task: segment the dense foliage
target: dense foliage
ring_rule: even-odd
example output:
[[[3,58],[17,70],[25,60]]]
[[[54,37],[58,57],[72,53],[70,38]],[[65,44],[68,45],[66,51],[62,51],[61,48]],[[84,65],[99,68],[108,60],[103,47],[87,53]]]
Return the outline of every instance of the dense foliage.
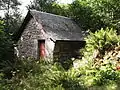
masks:
[[[82,28],[85,30],[90,29],[91,31],[95,31],[101,28],[103,28],[107,26],[117,28],[115,29],[119,29],[119,22],[120,16],[119,18],[120,8],[120,4],[119,0],[111,0],[113,1],[109,0],[75,0],[70,6],[70,10],[71,12],[70,17],[74,18],[76,21],[77,22],[81,25],[80,26],[82,25]]]
[[[3,20],[4,20],[5,27],[4,27],[6,32],[9,33],[13,34],[13,33],[17,31],[17,30],[21,24],[22,20],[22,16],[21,15],[19,6],[22,4],[17,0],[0,0],[0,10],[2,14],[3,12],[3,16],[2,17],[0,16],[2,19]]]
[[[82,62],[84,62],[84,64],[83,68],[80,69],[81,72],[82,70],[85,75],[83,75],[84,81],[85,79],[85,84],[88,86],[92,86],[92,87],[96,86],[100,86],[104,88],[106,90],[115,90],[119,88],[120,87],[119,84],[120,75],[119,66],[120,66],[119,62],[120,58],[119,59],[120,53],[120,44],[119,46],[120,41],[120,37],[118,34],[117,36],[116,30],[107,28],[105,30],[101,29],[100,31],[96,31],[95,33],[90,33],[90,35],[85,39],[86,41],[86,45],[84,49],[83,48],[83,53],[84,57],[82,58]]]
[[[46,62],[39,61],[28,59],[26,60],[17,60],[16,64],[14,64],[14,68],[12,69],[11,70],[12,78],[9,80],[6,79],[2,85],[2,88],[6,88],[12,90],[10,89],[22,90],[26,89],[27,90],[45,90],[69,90],[75,90],[84,89],[84,86],[83,86],[81,81],[80,80],[76,78],[78,74],[78,72],[72,72],[71,73],[72,69],[68,71],[65,71],[64,68],[59,65],[59,63],[54,63],[54,64]],[[8,68],[10,68],[9,66]]]
[[[2,89],[6,89],[11,90],[11,89],[22,90],[26,89],[27,90],[54,90],[90,90],[88,89],[95,90],[102,90],[100,89],[107,90],[119,90],[120,86],[120,70],[120,63],[119,65],[120,57],[119,59],[120,53],[120,49],[119,45],[120,41],[120,36],[117,35],[116,30],[107,28],[104,30],[102,29],[94,33],[90,33],[86,39],[86,45],[84,49],[82,50],[83,54],[83,56],[81,60],[76,60],[73,62],[73,66],[67,70],[62,67],[60,63],[56,63],[43,61],[36,60],[29,58],[25,60],[16,60],[16,62],[12,64],[12,68],[9,64],[6,69],[11,75],[11,79],[4,79],[4,74],[0,74],[1,78],[0,79],[3,83],[0,84],[0,88]]]
[[[13,47],[12,43],[13,43],[11,39],[10,40],[8,33],[7,35],[4,31],[5,27],[4,29],[4,22],[2,21],[0,21],[0,62],[3,62],[7,60],[11,60],[12,59],[13,51]],[[1,64],[4,64],[2,63],[0,63],[0,68],[1,66]]]

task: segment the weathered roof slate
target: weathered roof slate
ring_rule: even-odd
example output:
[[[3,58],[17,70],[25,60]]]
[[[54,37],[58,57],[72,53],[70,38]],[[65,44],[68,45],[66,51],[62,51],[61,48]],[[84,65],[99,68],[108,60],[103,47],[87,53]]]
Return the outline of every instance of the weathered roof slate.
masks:
[[[80,27],[71,19],[66,17],[52,14],[43,12],[40,12],[35,10],[31,10],[31,13],[33,17],[35,17],[36,20],[44,26],[44,29],[49,36],[55,40],[83,40],[83,38]]]
[[[27,15],[29,17],[25,17],[29,19],[23,22],[25,23],[26,21],[28,21],[31,16],[39,23],[43,26],[43,28],[48,36],[54,40],[83,40],[83,38],[82,34],[81,29],[72,19],[62,16],[52,14],[44,12],[42,12],[34,10],[30,10]],[[19,31],[19,32],[23,32],[23,30],[25,26],[24,26],[25,24],[22,26],[21,25],[22,29],[21,31],[21,27]]]

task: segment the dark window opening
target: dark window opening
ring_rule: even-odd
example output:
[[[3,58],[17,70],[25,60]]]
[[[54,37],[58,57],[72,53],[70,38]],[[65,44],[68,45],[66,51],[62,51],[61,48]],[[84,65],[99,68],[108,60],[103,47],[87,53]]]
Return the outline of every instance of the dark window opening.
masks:
[[[73,58],[77,59],[81,57],[80,54],[80,50],[83,46],[84,48],[85,42],[83,41],[73,41],[59,40],[60,41],[56,41],[54,51],[54,57],[60,59],[60,58],[65,59],[69,59]]]
[[[56,41],[54,50],[53,54],[54,62],[58,62],[61,63],[61,64],[65,70],[68,70],[71,66],[73,63],[74,62],[70,59],[74,58],[77,59],[81,57],[80,53],[80,49],[85,46],[85,42],[83,41],[69,41],[59,40],[61,41]]]

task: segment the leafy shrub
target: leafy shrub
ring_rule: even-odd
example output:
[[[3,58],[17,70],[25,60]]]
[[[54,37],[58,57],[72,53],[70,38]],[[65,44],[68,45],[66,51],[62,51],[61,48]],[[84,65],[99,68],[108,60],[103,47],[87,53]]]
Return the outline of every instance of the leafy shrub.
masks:
[[[120,58],[119,57],[120,47],[119,49],[120,37],[119,35],[117,35],[116,31],[112,29],[106,28],[105,30],[101,29],[102,30],[97,31],[94,33],[90,33],[90,34],[86,39],[85,37],[86,43],[85,49],[83,49],[83,54],[84,56],[80,62],[84,62],[84,66],[80,67],[80,65],[78,69],[81,73],[81,77],[80,77],[84,83],[85,86],[89,88],[94,89],[99,88],[101,90],[103,87],[104,89],[105,90],[115,90],[120,87],[119,84],[120,76],[119,65],[120,67],[119,62]]]
[[[13,58],[13,41],[7,36],[9,35],[4,32],[4,22],[0,20],[0,69],[3,69],[4,68],[6,63],[5,62],[9,60],[10,63],[10,61],[13,62],[12,60]]]
[[[106,28],[105,30],[101,29],[101,30],[94,32],[96,33],[91,33],[90,31],[90,35],[86,38],[85,37],[86,45],[86,50],[93,53],[92,51],[97,49],[100,50],[104,50],[104,51],[108,49],[109,48],[111,48],[109,47],[118,43],[120,43],[120,36],[118,36],[116,30],[114,30],[111,28],[112,29]]]
[[[116,30],[114,30],[111,28],[112,29],[106,28],[105,30],[101,29],[101,30],[94,32],[96,33],[91,33],[90,31],[90,35],[88,35],[85,39],[86,43],[85,50],[84,48],[83,53],[84,55],[83,60],[85,57],[86,61],[90,61],[89,63],[93,64],[91,65],[95,64],[95,62],[101,59],[105,56],[106,52],[107,52],[114,49],[116,47],[114,46],[119,46],[120,40],[120,36],[117,35]]]
[[[0,74],[0,82],[2,82],[2,78],[3,74],[1,72]],[[2,83],[0,83],[0,89],[4,88],[3,87]]]
[[[73,69],[70,69],[67,71],[62,67],[60,63],[50,63],[48,62],[35,60],[31,59],[26,59],[28,60],[16,60],[16,62],[13,66],[11,70],[11,72],[12,78],[10,80],[8,79],[6,84],[9,89],[13,89],[20,90],[24,89],[31,90],[35,90],[33,89],[40,90],[58,90],[76,90],[83,89],[85,88],[80,79],[76,77],[80,76],[79,75],[79,72],[77,72]]]
[[[76,70],[72,68],[67,71],[64,70],[63,67],[59,66],[59,68],[57,63],[57,66],[53,66],[52,70],[50,71],[52,72],[47,72],[50,74],[49,79],[51,80],[53,84],[52,83],[53,86],[60,85],[66,90],[78,90],[83,89],[81,90],[85,89],[85,88],[80,79],[79,80],[79,75],[80,73],[76,71]]]

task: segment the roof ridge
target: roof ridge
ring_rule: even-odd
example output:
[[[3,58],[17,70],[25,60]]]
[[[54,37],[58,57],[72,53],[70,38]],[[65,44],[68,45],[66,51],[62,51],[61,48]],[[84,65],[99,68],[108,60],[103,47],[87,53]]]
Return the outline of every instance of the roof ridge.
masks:
[[[40,11],[34,10],[36,9],[32,9],[30,10],[29,10],[32,15],[33,16],[34,16],[34,12],[36,12],[42,14],[51,15],[52,16],[59,17],[67,19],[72,20],[71,18],[59,15],[51,13]]]

